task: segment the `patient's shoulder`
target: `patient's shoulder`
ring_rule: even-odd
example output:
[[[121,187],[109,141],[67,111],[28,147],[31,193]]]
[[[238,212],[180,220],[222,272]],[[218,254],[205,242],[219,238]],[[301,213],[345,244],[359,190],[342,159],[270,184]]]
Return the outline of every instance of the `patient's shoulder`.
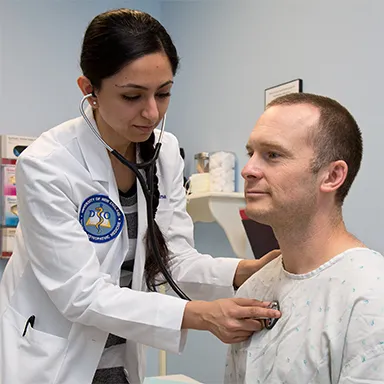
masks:
[[[282,272],[282,260],[281,255],[267,264],[261,269],[254,274],[240,286],[236,293],[236,297],[253,298],[258,297],[261,291],[268,286],[270,286],[273,281],[277,279]]]

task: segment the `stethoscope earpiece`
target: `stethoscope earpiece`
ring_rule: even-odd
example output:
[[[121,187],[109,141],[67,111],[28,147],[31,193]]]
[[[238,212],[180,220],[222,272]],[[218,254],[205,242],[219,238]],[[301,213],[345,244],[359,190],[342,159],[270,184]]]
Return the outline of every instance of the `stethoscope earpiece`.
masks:
[[[270,330],[274,327],[278,320],[278,318],[270,318],[265,320],[265,328],[269,330]],[[277,301],[272,301],[268,307],[268,308],[276,310],[280,310],[279,302]]]

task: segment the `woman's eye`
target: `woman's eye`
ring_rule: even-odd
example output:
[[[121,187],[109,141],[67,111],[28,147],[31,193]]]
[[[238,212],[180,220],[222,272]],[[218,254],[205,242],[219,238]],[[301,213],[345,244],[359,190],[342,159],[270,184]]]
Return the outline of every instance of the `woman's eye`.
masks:
[[[248,151],[247,154],[247,155],[250,159],[253,155],[253,152]]]
[[[141,97],[141,95],[131,95],[133,96],[127,95],[122,95],[123,99],[129,101],[135,101],[140,99]],[[166,92],[168,93],[162,93],[156,94],[156,97],[161,99],[165,99],[170,97],[171,96],[170,92]]]
[[[139,99],[140,97],[139,95],[131,96],[126,95],[122,95],[123,99],[130,101],[134,101]]]
[[[167,98],[171,96],[171,93],[169,92],[165,93],[160,93],[156,95],[157,97],[162,98]]]

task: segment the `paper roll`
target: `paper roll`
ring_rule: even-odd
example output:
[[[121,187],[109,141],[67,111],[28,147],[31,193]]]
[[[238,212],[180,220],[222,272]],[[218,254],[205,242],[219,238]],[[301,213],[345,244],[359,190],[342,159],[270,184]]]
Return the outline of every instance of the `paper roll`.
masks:
[[[199,173],[197,174],[192,174],[189,179],[189,187],[188,189],[189,193],[200,193],[209,192],[210,190],[210,174],[208,173]]]

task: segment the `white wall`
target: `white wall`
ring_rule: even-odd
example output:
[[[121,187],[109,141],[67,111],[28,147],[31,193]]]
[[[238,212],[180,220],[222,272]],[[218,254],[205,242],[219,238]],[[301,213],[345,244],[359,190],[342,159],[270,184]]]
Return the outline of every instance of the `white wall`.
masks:
[[[348,228],[370,246],[384,253],[383,229],[384,225],[384,205],[381,200],[384,181],[382,153],[384,112],[383,103],[384,69],[384,52],[382,47],[384,2],[380,0],[325,0],[321,1],[295,0],[271,0],[267,1],[221,0],[222,1],[162,2],[162,21],[172,35],[182,57],[180,73],[176,78],[171,107],[168,114],[168,129],[176,133],[188,156],[187,171],[192,172],[193,154],[201,151],[230,150],[237,152],[240,168],[247,162],[244,147],[251,130],[264,107],[264,89],[297,78],[303,78],[304,91],[326,95],[337,99],[351,111],[361,126],[364,140],[364,156],[362,168],[346,202],[344,213]],[[168,358],[169,371],[183,370],[205,383],[220,383],[223,374],[225,348],[199,334],[188,342],[187,349],[183,356]],[[207,225],[203,230],[196,229],[197,249],[205,249],[211,244],[220,244],[220,234],[216,227]],[[205,367],[197,374],[193,371],[196,366]],[[187,361],[194,361],[193,369]]]

